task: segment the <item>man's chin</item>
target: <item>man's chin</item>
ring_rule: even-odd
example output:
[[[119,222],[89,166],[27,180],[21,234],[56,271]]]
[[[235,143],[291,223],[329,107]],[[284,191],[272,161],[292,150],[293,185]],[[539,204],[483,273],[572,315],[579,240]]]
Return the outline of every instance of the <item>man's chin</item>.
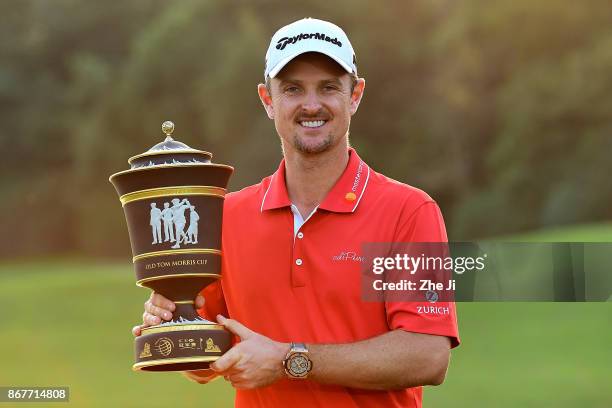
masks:
[[[313,155],[314,154],[319,154],[329,150],[332,145],[331,137],[324,140],[303,140],[297,136],[294,140],[294,146],[297,151],[303,154]]]
[[[327,151],[330,150],[331,144],[326,143],[324,144],[314,145],[310,145],[300,144],[296,145],[296,148],[300,153],[310,155],[319,154]]]

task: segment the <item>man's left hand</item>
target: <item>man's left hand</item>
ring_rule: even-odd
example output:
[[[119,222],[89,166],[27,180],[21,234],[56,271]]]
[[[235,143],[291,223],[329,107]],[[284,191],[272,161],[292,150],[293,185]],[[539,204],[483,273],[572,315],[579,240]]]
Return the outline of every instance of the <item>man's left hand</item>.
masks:
[[[218,315],[216,320],[234,334],[240,337],[241,341],[233,347],[210,366],[218,375],[223,376],[236,388],[245,389],[251,389],[270,385],[285,375],[283,365],[283,361],[290,348],[289,344],[275,341],[251,330],[235,320]]]

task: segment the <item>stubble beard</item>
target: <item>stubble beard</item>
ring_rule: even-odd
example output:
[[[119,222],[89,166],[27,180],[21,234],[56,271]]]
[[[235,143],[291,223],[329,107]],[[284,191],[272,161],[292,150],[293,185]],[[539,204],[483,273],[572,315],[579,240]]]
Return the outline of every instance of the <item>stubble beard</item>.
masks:
[[[330,149],[333,143],[333,138],[331,134],[327,134],[326,138],[315,145],[309,144],[304,142],[303,138],[296,134],[295,134],[293,138],[293,144],[296,150],[301,153],[310,155],[315,154],[322,153]]]

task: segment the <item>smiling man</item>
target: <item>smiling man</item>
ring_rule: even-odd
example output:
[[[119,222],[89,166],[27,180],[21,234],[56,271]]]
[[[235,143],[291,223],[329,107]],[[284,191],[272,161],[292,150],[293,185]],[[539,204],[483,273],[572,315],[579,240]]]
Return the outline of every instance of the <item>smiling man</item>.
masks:
[[[207,370],[184,373],[189,378],[202,384],[219,375],[235,386],[237,407],[421,407],[422,385],[437,385],[443,382],[449,362],[451,348],[459,344],[454,303],[438,302],[440,313],[419,313],[420,302],[364,302],[361,297],[361,244],[369,242],[445,242],[447,238],[442,217],[436,203],[423,191],[387,178],[371,169],[348,144],[350,118],[356,113],[365,89],[365,80],[357,76],[355,53],[345,33],[333,23],[307,18],[283,27],[273,36],[266,56],[265,83],[258,86],[259,96],[269,118],[273,120],[281,142],[284,158],[276,172],[259,183],[225,197],[223,228],[223,277],[219,284],[209,286],[196,301],[202,315],[217,320],[241,340]],[[176,305],[156,293],[145,303],[144,324],[133,329],[138,336],[141,328],[171,319]]]

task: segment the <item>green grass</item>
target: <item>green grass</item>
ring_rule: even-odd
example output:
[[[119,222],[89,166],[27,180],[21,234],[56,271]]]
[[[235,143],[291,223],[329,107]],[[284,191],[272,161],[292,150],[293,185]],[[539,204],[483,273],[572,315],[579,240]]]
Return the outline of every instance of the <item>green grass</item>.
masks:
[[[569,407],[609,407],[612,403],[609,382],[612,337],[610,333],[612,310],[612,303],[458,303],[458,310],[460,332],[462,343],[452,354],[452,360],[445,383],[440,387],[426,389],[424,400],[427,407]]]
[[[133,351],[131,326],[139,321],[148,292],[135,286],[130,263],[110,263],[87,260],[75,261],[45,261],[0,263],[0,386],[71,386],[71,406],[86,407],[164,407],[183,406],[232,407],[233,391],[222,379],[204,386],[190,382],[175,373],[132,372]],[[462,345],[454,351],[446,381],[442,386],[425,388],[425,407],[569,407],[582,406],[592,408],[612,406],[612,398],[609,388],[609,369],[612,356],[611,351],[612,303],[458,303],[458,311]],[[585,240],[586,236],[612,236],[612,226],[589,230],[581,227],[583,235],[573,241]],[[542,233],[545,242],[556,240],[553,236]],[[44,404],[22,404],[37,407]]]
[[[495,240],[503,242],[507,241],[522,242],[612,242],[612,223],[600,223],[596,224],[584,224],[550,228],[532,232],[507,236],[495,237]]]
[[[176,373],[132,372],[133,346],[131,327],[138,322],[148,291],[135,286],[132,267],[129,263],[111,264],[90,262],[65,262],[17,263],[0,265],[0,309],[2,313],[0,332],[0,385],[9,386],[71,386],[71,407],[154,407],[189,406],[222,407],[232,406],[233,390],[221,379],[204,386],[191,382]],[[38,402],[34,407],[42,407]]]

